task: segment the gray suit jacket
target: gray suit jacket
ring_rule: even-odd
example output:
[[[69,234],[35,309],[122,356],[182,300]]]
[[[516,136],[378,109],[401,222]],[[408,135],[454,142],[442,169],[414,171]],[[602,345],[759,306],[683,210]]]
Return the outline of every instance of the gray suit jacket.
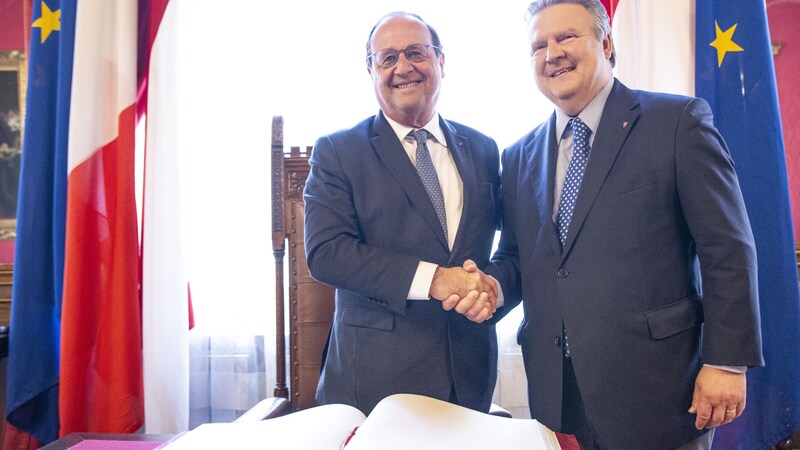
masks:
[[[755,248],[734,168],[724,141],[713,126],[711,112],[705,100],[637,91],[631,91],[616,80],[601,117],[563,251],[559,247],[552,218],[556,156],[555,115],[503,153],[502,200],[504,208],[500,246],[488,271],[501,281],[508,309],[521,300],[526,314],[517,336],[523,350],[532,416],[557,431],[561,426],[562,378],[562,320],[566,327],[575,372],[588,416],[609,449],[675,448],[700,434],[694,427],[694,416],[689,414],[695,377],[703,363],[745,366],[762,365],[758,304]]]
[[[413,166],[392,128],[381,113],[349,129],[320,138],[313,149],[310,174],[305,187],[305,238],[309,272],[316,279],[336,288],[336,310],[317,393],[318,402],[352,404],[368,414],[380,399],[397,392],[415,393],[448,400],[453,389],[459,404],[478,410],[488,411],[496,379],[497,346],[494,325],[473,323],[453,311],[445,313],[439,301],[406,301],[406,297],[420,260],[444,266],[459,266],[468,258],[487,265],[499,216],[496,206],[499,194],[499,153],[495,141],[466,126],[442,120],[440,124],[463,182],[464,202],[461,223],[451,252],[431,202]]]

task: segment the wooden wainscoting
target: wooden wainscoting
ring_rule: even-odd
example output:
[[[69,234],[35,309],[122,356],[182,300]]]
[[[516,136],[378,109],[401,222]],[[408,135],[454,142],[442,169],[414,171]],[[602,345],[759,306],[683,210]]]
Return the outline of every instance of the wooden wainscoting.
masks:
[[[13,265],[9,264],[0,264],[0,326],[8,326],[10,321],[10,315],[11,297],[12,285]]]
[[[800,243],[797,243],[796,246],[796,255],[797,261],[798,275],[800,279]]]

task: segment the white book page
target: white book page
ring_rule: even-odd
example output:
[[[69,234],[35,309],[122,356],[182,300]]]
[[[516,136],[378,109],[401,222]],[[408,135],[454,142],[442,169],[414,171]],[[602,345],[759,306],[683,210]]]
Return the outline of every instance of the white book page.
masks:
[[[535,420],[506,418],[483,413],[428,397],[409,394],[398,394],[386,398],[377,405],[363,425],[359,427],[347,446],[345,450],[376,450],[440,449],[543,450],[559,450],[560,446],[553,432]]]
[[[362,424],[366,416],[358,410],[348,405],[334,404],[311,408],[273,419],[254,422],[238,423],[217,423],[203,424],[167,444],[164,448],[172,450],[225,449],[336,450],[340,450],[342,445],[354,428]]]

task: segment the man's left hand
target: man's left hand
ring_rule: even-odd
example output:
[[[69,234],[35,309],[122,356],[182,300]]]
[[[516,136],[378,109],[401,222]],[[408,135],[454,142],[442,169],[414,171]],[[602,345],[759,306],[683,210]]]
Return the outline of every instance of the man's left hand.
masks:
[[[716,368],[704,366],[699,373],[696,379],[692,404],[688,412],[696,415],[696,429],[712,428],[729,423],[740,416],[745,408],[746,398],[746,375],[742,373],[737,373]]]

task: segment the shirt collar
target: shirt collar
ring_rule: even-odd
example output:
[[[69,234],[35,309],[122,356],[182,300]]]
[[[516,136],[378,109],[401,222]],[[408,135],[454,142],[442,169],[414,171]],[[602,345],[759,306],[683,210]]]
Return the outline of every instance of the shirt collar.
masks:
[[[614,77],[610,77],[609,81],[601,90],[577,116],[585,123],[594,134],[598,127],[605,105],[614,83]],[[569,116],[561,110],[556,107],[556,137],[559,145],[569,121],[572,117]]]
[[[423,127],[428,133],[429,137],[433,138],[442,146],[447,147],[446,140],[443,132],[440,126],[439,115],[437,112],[428,123]],[[401,142],[405,140],[410,132],[419,128],[408,127],[397,122],[384,114],[384,116]]]

